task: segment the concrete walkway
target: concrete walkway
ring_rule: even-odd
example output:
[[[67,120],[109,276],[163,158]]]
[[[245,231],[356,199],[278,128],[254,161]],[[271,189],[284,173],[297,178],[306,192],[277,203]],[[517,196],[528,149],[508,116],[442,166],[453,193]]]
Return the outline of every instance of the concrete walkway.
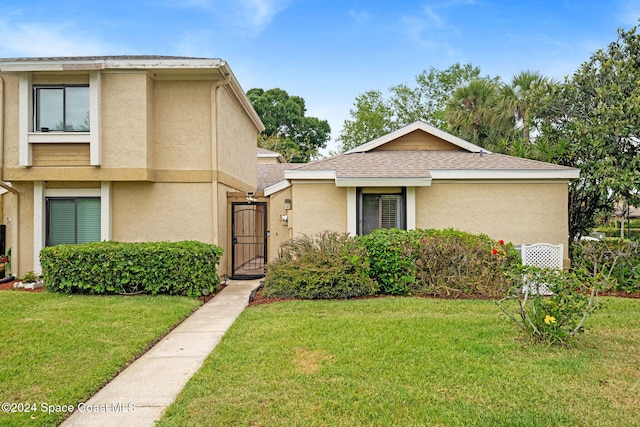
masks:
[[[156,345],[133,363],[85,403],[76,409],[72,416],[65,421],[61,426],[119,426],[151,426],[160,419],[165,410],[175,399],[192,375],[196,373],[202,365],[204,360],[219,342],[224,334],[247,305],[251,292],[259,286],[259,279],[250,281],[229,281],[222,291],[183,322]]]

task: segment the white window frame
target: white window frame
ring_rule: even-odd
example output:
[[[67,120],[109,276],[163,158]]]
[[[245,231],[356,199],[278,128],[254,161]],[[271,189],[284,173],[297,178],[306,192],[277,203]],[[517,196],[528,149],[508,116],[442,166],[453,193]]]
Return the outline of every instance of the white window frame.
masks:
[[[101,241],[111,240],[111,182],[102,182],[100,188],[80,188],[46,189],[43,181],[36,181],[34,184],[34,246],[34,272],[41,275],[41,267],[39,257],[40,251],[45,247],[46,239],[46,199],[49,197],[99,197],[101,202]]]
[[[69,92],[76,88],[82,88],[87,90],[86,94],[87,98],[87,114],[89,114],[89,84],[77,84],[35,84],[32,86],[33,90],[32,90],[34,101],[34,109],[33,122],[35,123],[34,128],[34,132],[49,132],[54,133],[58,132],[69,133],[73,133],[90,132],[90,122],[88,130],[67,130],[68,125],[67,121],[69,109],[73,104],[69,104]],[[41,117],[38,117],[46,110],[38,108],[39,103],[45,96],[45,91],[59,91],[62,95],[62,109],[63,129],[55,129],[47,128],[47,131],[43,126],[38,130],[37,124]]]
[[[353,236],[357,235],[358,228],[357,193],[357,187],[347,187],[347,232]],[[406,230],[414,230],[416,227],[416,188],[412,186],[408,186],[405,193],[406,213]]]
[[[34,103],[32,73],[24,72],[20,74],[19,88],[19,165],[25,167],[32,167],[32,144],[37,143],[90,143],[90,166],[101,166],[101,79],[101,71],[91,71],[89,75],[89,98],[90,132],[66,132],[62,131],[36,132],[34,128]]]

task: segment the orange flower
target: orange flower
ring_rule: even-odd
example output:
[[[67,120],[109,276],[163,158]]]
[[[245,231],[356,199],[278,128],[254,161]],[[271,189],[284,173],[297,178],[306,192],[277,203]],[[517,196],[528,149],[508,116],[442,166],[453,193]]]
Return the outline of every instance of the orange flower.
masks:
[[[491,252],[493,255],[497,255],[498,254],[498,250],[496,249],[492,249]]]
[[[500,240],[497,242],[501,245],[504,245],[505,244],[504,240]]]

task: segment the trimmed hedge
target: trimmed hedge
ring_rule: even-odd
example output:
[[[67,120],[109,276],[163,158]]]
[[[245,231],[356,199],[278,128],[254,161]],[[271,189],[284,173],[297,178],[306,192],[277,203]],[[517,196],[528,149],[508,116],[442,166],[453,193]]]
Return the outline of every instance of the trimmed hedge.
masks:
[[[363,249],[345,234],[334,232],[325,232],[312,237],[304,236],[286,243],[281,247],[279,259],[270,264],[268,270],[263,291],[263,296],[270,297],[312,299],[343,299],[373,295],[378,293],[378,285],[369,277],[368,266]]]
[[[107,242],[53,246],[44,248],[40,253],[40,257],[46,288],[55,292],[70,293],[105,294],[122,294],[126,295],[141,294],[164,294],[196,297],[202,295],[203,289],[207,289],[209,293],[213,293],[218,289],[219,279],[216,267],[224,251],[218,246],[195,241],[133,243]]]

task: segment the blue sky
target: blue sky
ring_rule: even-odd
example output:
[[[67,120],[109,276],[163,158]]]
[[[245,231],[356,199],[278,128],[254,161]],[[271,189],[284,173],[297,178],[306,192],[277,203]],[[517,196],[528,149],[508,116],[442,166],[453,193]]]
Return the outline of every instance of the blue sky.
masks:
[[[158,54],[221,58],[228,62],[245,91],[253,87],[270,88],[278,87],[305,99],[309,115],[328,120],[336,138],[358,94],[375,89],[384,91],[391,86],[402,83],[413,84],[415,75],[432,66],[442,70],[457,62],[470,63],[481,68],[483,74],[498,75],[507,80],[520,71],[530,69],[558,79],[570,74],[596,50],[605,47],[617,38],[616,29],[636,26],[640,17],[640,0],[531,0],[526,2],[509,0],[397,0],[382,1],[324,0],[211,0],[99,1],[3,0],[0,4],[0,57]]]

